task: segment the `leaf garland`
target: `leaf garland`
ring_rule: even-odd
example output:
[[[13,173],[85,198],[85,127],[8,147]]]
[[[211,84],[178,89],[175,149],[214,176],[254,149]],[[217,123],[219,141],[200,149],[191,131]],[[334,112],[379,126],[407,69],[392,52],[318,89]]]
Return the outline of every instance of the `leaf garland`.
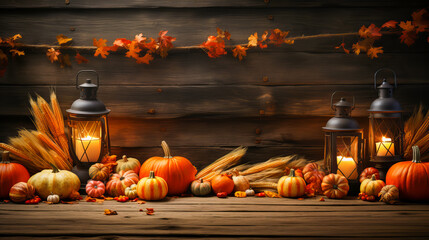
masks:
[[[351,49],[349,49],[344,41],[339,45],[333,48],[340,49],[348,55],[352,51],[356,56],[365,53],[372,59],[377,58],[384,52],[383,46],[374,45],[380,40],[383,35],[390,34],[399,34],[400,42],[409,46],[415,43],[421,34],[429,32],[429,14],[427,9],[422,9],[412,13],[412,20],[398,22],[394,20],[387,21],[379,27],[372,23],[367,28],[364,24],[358,31],[353,33],[323,34],[294,37],[288,37],[290,31],[283,31],[279,29],[275,29],[264,31],[259,37],[257,32],[250,35],[247,43],[230,46],[226,45],[225,41],[231,40],[231,35],[228,31],[217,28],[217,36],[208,36],[207,40],[198,46],[178,47],[182,49],[200,48],[211,58],[217,58],[228,54],[228,48],[232,53],[232,55],[240,61],[244,59],[247,55],[247,51],[252,48],[266,49],[269,45],[280,46],[284,44],[291,45],[296,40],[315,38],[346,36],[352,35],[359,36],[359,40],[351,45]],[[93,46],[72,46],[73,39],[61,34],[56,37],[58,44],[57,46],[42,45],[27,45],[16,42],[23,37],[19,34],[5,38],[0,38],[0,78],[5,74],[8,64],[8,52],[12,57],[25,55],[24,51],[17,49],[24,47],[43,48],[47,48],[46,55],[51,63],[58,62],[62,68],[71,66],[70,55],[61,53],[63,49],[76,49],[76,54],[74,60],[79,64],[84,64],[90,61],[77,51],[83,49],[95,50],[94,57],[100,57],[106,59],[111,52],[115,52],[121,49],[125,51],[125,57],[134,59],[139,64],[149,64],[158,55],[163,58],[167,57],[170,50],[174,48],[173,42],[177,39],[167,35],[168,31],[159,31],[157,39],[145,36],[141,33],[135,36],[133,40],[122,38],[115,39],[112,46],[107,46],[107,40],[102,38],[99,39],[93,38]],[[429,44],[429,35],[426,40]],[[1,49],[7,49],[6,53]]]

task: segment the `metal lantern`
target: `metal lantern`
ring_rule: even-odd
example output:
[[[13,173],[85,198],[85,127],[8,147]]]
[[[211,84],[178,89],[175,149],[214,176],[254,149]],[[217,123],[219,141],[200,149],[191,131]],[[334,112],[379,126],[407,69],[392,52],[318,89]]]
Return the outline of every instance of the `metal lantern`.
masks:
[[[397,87],[396,75],[395,72],[389,69],[380,69],[374,73],[374,88],[377,88],[379,97],[373,101],[369,110],[369,145],[370,161],[374,163],[376,168],[380,171],[380,177],[385,180],[385,175],[390,167],[395,163],[401,161],[403,157],[404,126],[402,116],[402,109],[398,101],[393,98],[393,88]],[[385,70],[392,72],[394,77],[394,87],[384,78],[381,85],[377,87],[377,74],[381,71],[387,71]]]
[[[108,121],[107,115],[110,111],[102,102],[97,99],[97,92],[99,85],[99,77],[96,71],[92,70],[80,70],[76,76],[76,88],[80,90],[80,98],[74,101],[69,110],[67,110],[69,137],[70,152],[76,166],[74,170],[81,180],[82,184],[86,184],[86,180],[89,178],[88,173],[89,166],[100,161],[104,155],[110,153],[110,143]],[[79,75],[84,72],[89,73],[94,73],[97,77],[97,85],[92,83],[91,79],[87,79],[85,83],[78,85],[79,79]]]
[[[363,132],[356,120],[351,117],[351,113],[355,106],[355,100],[353,96],[353,103],[348,102],[345,98],[341,98],[337,103],[333,104],[334,95],[338,92],[334,92],[331,97],[331,107],[336,113],[334,117],[329,120],[323,130],[325,134],[324,163],[330,173],[339,174],[347,178],[352,189],[356,189],[359,184],[359,176],[363,169],[363,160],[362,156],[363,148]]]

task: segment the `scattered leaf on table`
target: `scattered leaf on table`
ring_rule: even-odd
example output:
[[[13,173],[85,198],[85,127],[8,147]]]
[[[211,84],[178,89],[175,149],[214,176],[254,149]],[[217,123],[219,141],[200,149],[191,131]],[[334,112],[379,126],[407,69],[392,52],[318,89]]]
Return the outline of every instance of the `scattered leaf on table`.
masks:
[[[146,208],[146,214],[149,215],[154,215],[154,209],[152,208]]]
[[[117,212],[109,209],[105,209],[104,212],[105,215],[118,215]]]
[[[97,200],[98,199],[94,198],[87,196],[85,199],[86,202],[96,202]]]
[[[299,198],[296,200],[304,200],[304,198]]]
[[[326,200],[322,197],[318,200],[320,201],[324,201]]]
[[[78,201],[61,201],[62,204],[78,204]]]
[[[105,200],[114,200],[114,198],[112,197],[105,197]]]
[[[137,203],[140,204],[145,204],[146,202],[142,200],[137,200]]]
[[[272,198],[281,198],[280,195],[274,192],[270,191],[264,191],[265,195],[266,196]]]
[[[70,42],[71,40],[72,42],[72,38],[69,38],[62,34],[58,35],[56,37],[59,44],[60,45],[66,44]]]

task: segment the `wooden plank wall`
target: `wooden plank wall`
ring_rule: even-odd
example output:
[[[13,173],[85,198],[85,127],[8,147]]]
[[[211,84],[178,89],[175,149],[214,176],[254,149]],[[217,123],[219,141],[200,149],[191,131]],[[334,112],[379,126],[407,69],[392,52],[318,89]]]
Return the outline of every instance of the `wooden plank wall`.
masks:
[[[95,58],[87,50],[80,53],[89,59],[89,64],[77,65],[74,61],[71,68],[62,68],[49,62],[42,50],[27,50],[25,57],[11,59],[6,75],[0,79],[0,140],[4,141],[15,134],[18,127],[32,127],[28,109],[28,94],[47,96],[50,88],[56,89],[63,111],[80,95],[74,86],[76,72],[83,69],[95,69],[100,75],[99,97],[111,110],[111,136],[114,153],[133,155],[142,159],[162,153],[158,145],[165,139],[176,154],[186,156],[199,168],[241,144],[250,147],[245,161],[263,161],[274,156],[296,153],[314,159],[322,159],[323,139],[321,129],[332,114],[329,105],[330,96],[333,91],[347,91],[356,97],[357,107],[353,114],[363,127],[367,127],[367,110],[376,93],[373,88],[373,72],[382,67],[388,67],[397,71],[399,86],[395,95],[409,114],[419,103],[429,104],[429,68],[429,45],[423,40],[410,47],[400,44],[397,36],[386,36],[382,38],[385,53],[373,61],[365,55],[347,55],[333,48],[344,40],[350,44],[356,37],[339,37],[296,41],[294,45],[249,51],[247,58],[241,62],[229,55],[212,60],[200,49],[185,51],[173,50],[166,59],[157,58],[149,65],[140,65],[124,57],[124,52],[113,53],[107,59]],[[380,25],[389,20],[408,20],[412,12],[427,5],[426,1],[341,1],[337,0],[323,1],[272,0],[267,3],[263,0],[147,1],[120,1],[112,0],[96,1],[70,0],[69,6],[61,1],[9,1],[0,2],[0,37],[21,33],[26,44],[54,44],[56,35],[63,34],[73,38],[73,45],[92,45],[92,38],[106,38],[110,44],[118,37],[132,38],[137,34],[156,37],[160,30],[168,30],[170,35],[178,38],[174,46],[198,45],[216,32],[216,26],[227,30],[233,35],[230,44],[245,43],[250,34],[276,28],[291,31],[290,36],[351,32],[357,31],[362,25],[376,24]]]

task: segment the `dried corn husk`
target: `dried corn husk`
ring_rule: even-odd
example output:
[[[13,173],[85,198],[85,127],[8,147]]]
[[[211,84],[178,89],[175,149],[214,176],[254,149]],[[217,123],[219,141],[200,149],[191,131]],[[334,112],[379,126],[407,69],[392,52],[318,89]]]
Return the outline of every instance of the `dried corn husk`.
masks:
[[[237,163],[241,158],[246,153],[247,149],[246,147],[240,146],[224,156],[220,158],[203,169],[199,172],[197,174],[195,178],[198,179],[203,178],[207,180],[209,180],[205,177],[209,174],[210,174],[211,178],[220,173],[229,167]]]

